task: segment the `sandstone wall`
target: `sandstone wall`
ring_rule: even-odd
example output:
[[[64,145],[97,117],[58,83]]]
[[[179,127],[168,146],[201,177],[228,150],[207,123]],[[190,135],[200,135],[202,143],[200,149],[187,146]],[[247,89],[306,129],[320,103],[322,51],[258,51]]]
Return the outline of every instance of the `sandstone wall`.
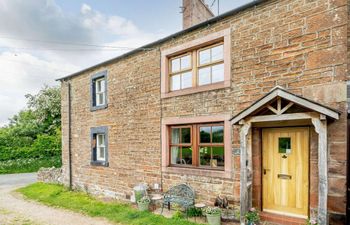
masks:
[[[232,154],[233,163],[232,167],[233,175],[232,179],[174,173],[161,173],[161,119],[176,116],[183,117],[222,114],[234,115],[250,105],[265,94],[272,88],[279,85],[296,94],[301,95],[334,108],[342,112],[340,119],[329,124],[329,209],[331,213],[341,214],[345,213],[346,175],[346,97],[345,81],[347,77],[347,54],[348,6],[346,0],[272,0],[231,16],[218,22],[168,41],[158,46],[154,50],[141,52],[101,67],[92,69],[69,80],[72,87],[72,142],[73,182],[75,186],[91,190],[104,190],[114,197],[127,198],[131,193],[132,186],[145,181],[147,184],[162,183],[165,190],[170,186],[182,182],[188,182],[197,192],[198,201],[211,201],[220,193],[228,196],[231,201],[239,202],[239,155]],[[163,50],[226,28],[231,28],[231,74],[232,84],[229,88],[164,99],[160,97],[160,54],[158,47]],[[90,145],[90,127],[109,126],[109,167],[98,167],[90,165],[91,152]],[[108,69],[108,109],[90,112],[90,77],[93,73]],[[317,204],[317,150],[316,135],[312,130],[310,165],[310,207],[315,208]],[[67,179],[68,138],[67,95],[67,82],[62,83],[63,168]],[[233,142],[233,153],[237,153],[239,146],[238,131],[236,127],[232,132]]]

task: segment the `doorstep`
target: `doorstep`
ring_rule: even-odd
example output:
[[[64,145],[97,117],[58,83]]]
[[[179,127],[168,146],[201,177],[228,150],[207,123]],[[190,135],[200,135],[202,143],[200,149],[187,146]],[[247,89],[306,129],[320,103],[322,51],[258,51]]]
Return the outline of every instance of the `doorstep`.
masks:
[[[262,221],[265,221],[270,222],[275,224],[292,225],[305,225],[306,223],[306,219],[299,218],[282,215],[275,214],[266,212],[260,212],[260,217]]]

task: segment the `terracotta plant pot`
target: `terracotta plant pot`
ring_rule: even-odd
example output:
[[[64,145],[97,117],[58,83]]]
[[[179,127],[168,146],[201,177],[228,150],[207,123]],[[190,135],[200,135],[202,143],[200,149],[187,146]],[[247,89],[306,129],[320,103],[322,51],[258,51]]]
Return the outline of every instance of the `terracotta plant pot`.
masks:
[[[138,205],[138,210],[141,211],[148,211],[149,207],[149,204],[151,203],[137,203]]]
[[[218,214],[206,214],[206,217],[209,225],[220,225],[221,223],[221,215],[220,213]]]

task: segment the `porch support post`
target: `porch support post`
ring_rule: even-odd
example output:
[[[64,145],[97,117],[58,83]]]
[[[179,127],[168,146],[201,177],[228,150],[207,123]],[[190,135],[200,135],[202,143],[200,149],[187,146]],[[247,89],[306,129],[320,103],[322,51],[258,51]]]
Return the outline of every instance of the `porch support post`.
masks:
[[[327,148],[327,122],[325,116],[322,115],[318,118],[312,118],[312,122],[315,128],[315,130],[318,134],[318,169],[319,173],[318,208],[318,225],[327,225],[328,223],[327,203],[328,191],[328,168],[327,157],[328,153]]]
[[[251,122],[247,123],[243,122],[239,124],[241,124],[242,125],[240,129],[240,221],[242,225],[246,224],[245,223],[245,215],[248,209],[249,204],[248,201],[248,189],[247,185],[248,181],[247,162],[247,136],[251,127]]]

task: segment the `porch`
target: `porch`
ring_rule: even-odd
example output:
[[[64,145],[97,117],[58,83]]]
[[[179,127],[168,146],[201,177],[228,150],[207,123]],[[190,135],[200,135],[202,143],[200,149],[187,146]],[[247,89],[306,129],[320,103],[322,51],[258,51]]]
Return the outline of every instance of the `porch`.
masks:
[[[244,224],[244,216],[248,209],[253,206],[261,210],[266,219],[277,218],[286,218],[304,221],[311,216],[316,216],[319,224],[328,224],[327,205],[328,190],[327,137],[327,125],[333,121],[338,120],[340,112],[310,100],[293,94],[280,87],[274,87],[269,93],[235,116],[231,120],[231,124],[239,126],[240,134],[240,198],[241,224]],[[315,149],[310,148],[311,141]],[[314,158],[313,168],[310,162]],[[316,205],[313,210],[311,203]]]

